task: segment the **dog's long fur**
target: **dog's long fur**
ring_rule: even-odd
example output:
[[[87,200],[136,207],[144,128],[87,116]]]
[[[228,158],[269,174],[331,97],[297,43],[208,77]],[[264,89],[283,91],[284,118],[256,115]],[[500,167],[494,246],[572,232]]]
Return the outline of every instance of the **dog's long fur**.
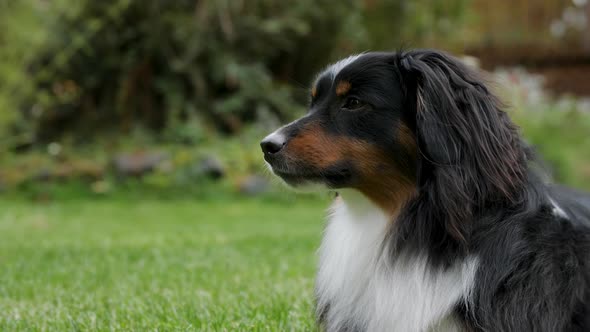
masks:
[[[477,73],[449,55],[435,50],[415,50],[392,53],[368,53],[350,57],[327,68],[314,82],[309,113],[304,117],[276,131],[262,142],[265,158],[275,173],[292,186],[320,183],[341,193],[334,203],[320,251],[320,263],[316,287],[318,321],[326,331],[418,331],[435,330],[500,331],[590,331],[590,196],[567,188],[543,183],[531,168],[534,158],[500,104]]]

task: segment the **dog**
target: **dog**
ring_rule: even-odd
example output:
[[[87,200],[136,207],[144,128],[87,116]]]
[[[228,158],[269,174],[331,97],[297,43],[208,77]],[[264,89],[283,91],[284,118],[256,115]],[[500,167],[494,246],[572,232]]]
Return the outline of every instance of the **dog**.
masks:
[[[316,312],[319,326],[326,331],[590,331],[590,196],[567,188],[546,183],[534,166],[535,158],[498,100],[477,71],[448,54],[435,50],[406,50],[408,51],[366,53],[349,57],[327,67],[313,83],[308,114],[275,131],[261,142],[264,158],[274,173],[292,187],[320,186],[338,193],[333,204],[319,252],[319,266],[316,282]]]

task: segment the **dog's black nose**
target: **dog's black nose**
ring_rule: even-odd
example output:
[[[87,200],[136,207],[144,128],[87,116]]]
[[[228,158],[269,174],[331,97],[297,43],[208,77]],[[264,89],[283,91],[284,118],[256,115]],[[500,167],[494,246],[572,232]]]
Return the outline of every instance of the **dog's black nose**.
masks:
[[[260,144],[263,152],[266,154],[274,154],[279,152],[283,147],[286,144],[286,140],[284,136],[280,134],[274,133],[273,133],[262,140]]]

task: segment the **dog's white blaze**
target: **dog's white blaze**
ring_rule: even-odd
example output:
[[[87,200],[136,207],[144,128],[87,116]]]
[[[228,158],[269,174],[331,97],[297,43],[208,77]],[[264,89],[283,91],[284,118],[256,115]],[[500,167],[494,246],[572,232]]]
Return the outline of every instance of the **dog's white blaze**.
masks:
[[[319,308],[329,303],[329,310],[326,322],[328,331],[338,331],[348,322],[355,322],[367,331],[452,331],[460,329],[452,314],[453,307],[462,300],[468,302],[473,285],[477,264],[477,258],[471,258],[445,270],[434,270],[427,261],[425,256],[406,256],[393,263],[381,246],[389,224],[388,219],[381,210],[360,194],[345,191],[343,196],[334,203],[320,249],[320,264],[316,284],[316,289]]]
[[[322,74],[326,74],[330,75],[331,79],[334,80],[340,71],[363,55],[363,53],[355,55],[352,55],[337,62],[333,64],[326,68],[327,69],[322,72]]]

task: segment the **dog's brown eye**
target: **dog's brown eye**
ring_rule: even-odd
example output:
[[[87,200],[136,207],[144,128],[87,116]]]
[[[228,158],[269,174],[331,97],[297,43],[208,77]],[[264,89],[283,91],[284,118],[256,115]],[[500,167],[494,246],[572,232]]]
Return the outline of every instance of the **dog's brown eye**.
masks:
[[[361,108],[365,104],[360,100],[357,98],[351,97],[347,99],[343,107],[344,109],[351,110],[355,110]]]

